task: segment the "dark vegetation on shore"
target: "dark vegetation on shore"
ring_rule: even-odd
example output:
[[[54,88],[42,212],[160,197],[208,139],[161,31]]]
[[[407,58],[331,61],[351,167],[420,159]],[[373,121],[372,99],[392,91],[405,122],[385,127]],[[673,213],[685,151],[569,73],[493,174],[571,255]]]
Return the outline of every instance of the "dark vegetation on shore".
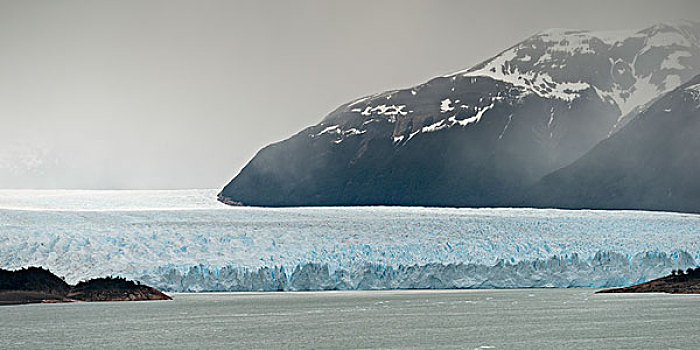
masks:
[[[152,287],[142,285],[138,282],[129,281],[121,277],[109,277],[93,279],[80,282],[74,286],[69,285],[63,279],[40,267],[31,267],[13,271],[0,269],[0,305],[34,303],[68,302],[79,301],[133,301],[156,300],[172,300],[169,296]]]
[[[672,271],[671,275],[636,285],[627,287],[608,289],[597,292],[600,293],[660,293],[683,294],[700,294],[700,266],[694,269],[690,268],[684,272],[682,269]]]

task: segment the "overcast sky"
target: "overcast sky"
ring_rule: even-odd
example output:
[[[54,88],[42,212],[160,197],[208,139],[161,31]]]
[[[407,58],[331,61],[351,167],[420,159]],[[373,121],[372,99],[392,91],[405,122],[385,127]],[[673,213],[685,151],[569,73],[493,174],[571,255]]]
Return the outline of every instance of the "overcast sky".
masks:
[[[417,84],[436,76],[469,67],[533,34],[552,27],[600,30],[639,29],[663,21],[700,18],[700,1],[607,1],[403,1],[10,1],[0,0],[0,188],[221,188],[262,146],[285,138],[319,121],[336,106],[363,95]]]

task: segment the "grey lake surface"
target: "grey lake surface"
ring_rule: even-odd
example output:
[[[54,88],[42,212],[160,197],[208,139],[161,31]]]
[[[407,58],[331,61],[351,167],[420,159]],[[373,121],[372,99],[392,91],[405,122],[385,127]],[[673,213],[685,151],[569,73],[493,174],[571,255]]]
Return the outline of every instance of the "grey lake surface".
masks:
[[[600,349],[694,349],[700,342],[700,295],[633,294],[599,295],[592,289],[507,289],[503,290],[368,291],[336,292],[174,294],[174,300],[166,302],[139,302],[40,304],[0,308],[0,349],[324,349]]]

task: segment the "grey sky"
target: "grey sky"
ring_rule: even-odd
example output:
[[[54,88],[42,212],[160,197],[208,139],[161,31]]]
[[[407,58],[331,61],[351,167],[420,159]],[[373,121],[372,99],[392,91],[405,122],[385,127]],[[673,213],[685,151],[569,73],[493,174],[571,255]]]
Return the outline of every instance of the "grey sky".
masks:
[[[0,1],[0,187],[105,188],[220,188],[262,147],[318,122],[338,105],[366,94],[418,84],[432,77],[472,66],[536,32],[553,27],[601,30],[639,29],[661,21],[700,18],[700,1],[560,1],[320,1]]]

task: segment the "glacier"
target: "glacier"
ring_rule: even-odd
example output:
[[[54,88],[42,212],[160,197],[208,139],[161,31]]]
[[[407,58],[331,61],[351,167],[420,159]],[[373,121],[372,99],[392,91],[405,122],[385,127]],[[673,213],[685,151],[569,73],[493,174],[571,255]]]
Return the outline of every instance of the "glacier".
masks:
[[[661,276],[675,269],[697,266],[700,256],[700,215],[661,212],[489,208],[470,209],[411,207],[329,207],[283,208],[229,207],[216,202],[216,190],[162,191],[58,191],[0,190],[0,267],[13,269],[34,265],[47,267],[70,282],[106,275],[119,275],[174,292],[235,291],[279,291],[422,288],[606,287],[628,285]]]

